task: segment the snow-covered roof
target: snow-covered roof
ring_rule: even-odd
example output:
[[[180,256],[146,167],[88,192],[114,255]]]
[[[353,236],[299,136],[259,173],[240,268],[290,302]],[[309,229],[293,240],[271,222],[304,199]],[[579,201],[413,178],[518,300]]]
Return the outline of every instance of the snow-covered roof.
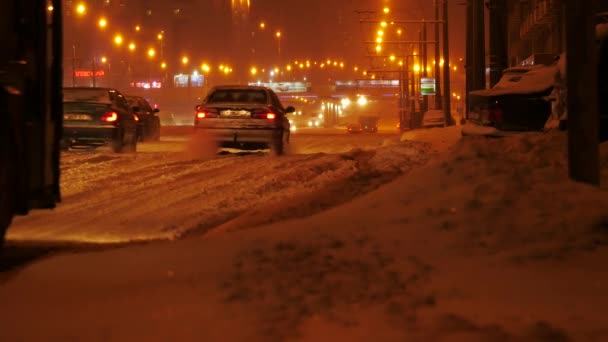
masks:
[[[474,91],[471,92],[472,95],[489,96],[493,96],[511,94],[530,94],[543,92],[548,90],[554,86],[556,74],[558,70],[556,66],[535,65],[533,66],[524,66],[509,68],[504,71],[503,75],[497,84],[493,88]]]

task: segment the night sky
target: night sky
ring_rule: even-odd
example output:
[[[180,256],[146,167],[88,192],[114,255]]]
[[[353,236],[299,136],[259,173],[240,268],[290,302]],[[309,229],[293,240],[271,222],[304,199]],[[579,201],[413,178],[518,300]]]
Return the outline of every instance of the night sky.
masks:
[[[251,0],[251,6],[248,18],[236,21],[230,10],[230,0],[210,0],[199,2],[201,14],[198,27],[191,30],[193,37],[184,37],[186,49],[191,49],[220,58],[230,54],[232,60],[276,60],[278,55],[278,44],[275,34],[276,30],[281,30],[281,54],[283,60],[305,58],[324,60],[328,58],[340,58],[353,63],[365,63],[366,47],[363,41],[375,39],[375,32],[369,24],[361,24],[358,19],[366,16],[356,11],[376,11],[380,14],[384,5],[391,7],[391,12],[386,18],[395,20],[404,19],[413,20],[434,18],[433,0],[330,0]],[[464,46],[465,8],[456,1],[450,1],[450,22],[451,56],[463,58]],[[417,39],[419,26],[410,24],[402,25],[407,33],[405,39]],[[263,20],[267,25],[264,31],[259,30],[258,25]]]

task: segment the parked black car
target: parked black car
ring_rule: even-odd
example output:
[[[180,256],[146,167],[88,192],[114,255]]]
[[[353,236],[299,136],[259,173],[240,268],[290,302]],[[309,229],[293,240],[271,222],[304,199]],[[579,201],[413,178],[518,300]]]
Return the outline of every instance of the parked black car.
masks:
[[[95,146],[110,145],[114,152],[135,152],[137,143],[137,123],[136,118],[123,95],[115,89],[107,88],[75,87],[63,89],[63,124],[62,149],[79,146]]]
[[[295,112],[294,107],[290,106],[284,108],[277,95],[270,88],[257,86],[218,86],[213,88],[203,102],[195,108],[196,112],[194,122],[195,130],[209,132],[220,147],[230,147],[240,149],[261,149],[270,148],[278,155],[283,154],[285,146],[289,143],[290,131],[290,124],[285,114]]]
[[[144,97],[127,95],[126,98],[130,106],[139,119],[137,132],[138,136],[138,141],[160,141],[160,130],[161,128],[160,119],[157,114],[159,112],[159,108],[153,108]]]
[[[467,121],[462,130],[463,135],[505,136],[514,132],[531,131],[542,131],[551,114],[551,104],[548,99],[553,89],[557,67],[541,65],[537,66],[515,67],[505,70],[499,82],[491,89],[473,91],[469,93],[469,111]]]

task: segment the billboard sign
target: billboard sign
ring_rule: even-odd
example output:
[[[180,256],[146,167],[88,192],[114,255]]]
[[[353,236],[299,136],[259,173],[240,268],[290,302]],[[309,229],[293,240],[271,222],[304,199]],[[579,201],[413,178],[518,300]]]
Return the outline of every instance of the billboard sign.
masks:
[[[304,82],[252,82],[248,85],[255,86],[262,86],[270,88],[277,93],[295,93],[308,92],[310,89],[310,83]]]
[[[431,95],[435,95],[436,93],[436,87],[435,78],[421,78],[420,83],[420,87],[421,95],[426,96]]]

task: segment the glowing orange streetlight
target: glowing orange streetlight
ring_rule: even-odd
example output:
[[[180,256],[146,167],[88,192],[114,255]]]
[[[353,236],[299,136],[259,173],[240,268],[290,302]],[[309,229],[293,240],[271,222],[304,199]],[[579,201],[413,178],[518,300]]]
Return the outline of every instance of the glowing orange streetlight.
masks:
[[[390,8],[388,7],[384,7],[383,10],[384,13],[386,14],[390,13]]]
[[[278,47],[278,52],[279,62],[281,58],[281,39],[282,35],[281,31],[276,31],[275,35],[277,39]]]
[[[189,60],[187,56],[183,56],[181,60],[181,61],[183,65],[187,65],[189,62]]]
[[[131,52],[132,50],[132,52],[136,50],[136,44],[132,42],[131,42],[128,47]]]
[[[77,14],[82,16],[83,15],[86,13],[86,7],[83,3],[79,3],[76,7],[76,12]]]
[[[150,58],[153,58],[156,54],[156,52],[154,48],[149,48],[151,49],[148,49],[147,53]]]
[[[259,27],[261,30],[264,30],[266,26],[265,22],[261,21],[263,22],[260,22]]]
[[[123,38],[120,34],[116,34],[118,35],[115,35],[114,39],[114,43],[118,46],[120,46],[123,42]]]
[[[142,31],[141,30],[141,26],[140,25],[136,25],[135,27],[135,31],[138,32]]]
[[[105,29],[106,28],[108,23],[106,18],[101,17],[103,18],[100,18],[98,22],[98,26],[102,29]]]

